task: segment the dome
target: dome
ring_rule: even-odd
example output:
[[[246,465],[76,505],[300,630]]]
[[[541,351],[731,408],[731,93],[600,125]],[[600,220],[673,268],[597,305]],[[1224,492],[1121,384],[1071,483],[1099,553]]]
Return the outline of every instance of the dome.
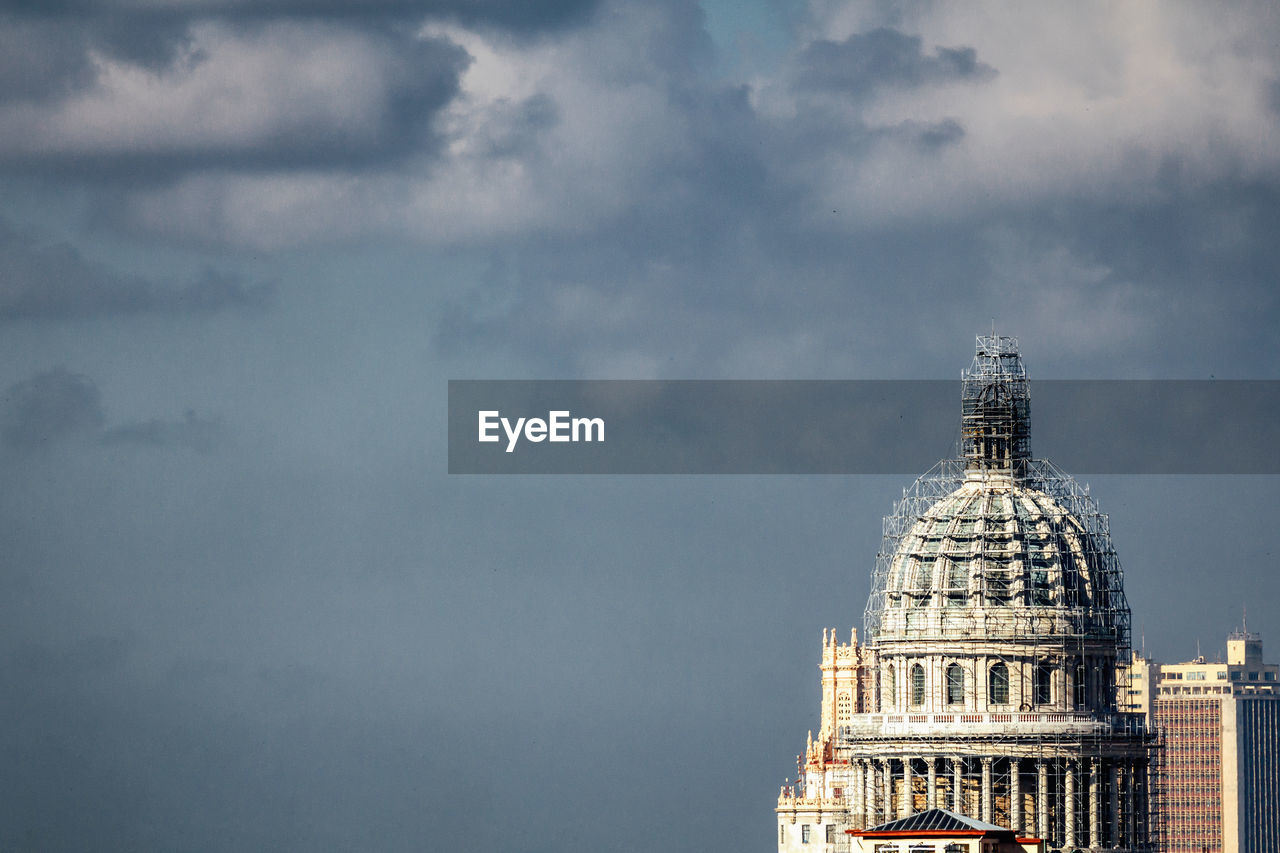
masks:
[[[963,375],[960,456],[940,463],[916,481],[886,520],[865,617],[865,636],[879,644],[927,639],[959,639],[1067,646],[1069,640],[1091,640],[1124,650],[1129,644],[1129,613],[1123,591],[1122,572],[1110,540],[1107,517],[1099,512],[1087,489],[1052,463],[1033,457],[1030,450],[1030,385],[1013,337],[980,336],[974,362]]]
[[[882,584],[877,591],[876,640],[979,637],[1043,641],[1045,635],[1115,637],[1114,552],[1055,496],[1011,475],[969,470],[960,486],[934,502],[902,535],[888,558]]]

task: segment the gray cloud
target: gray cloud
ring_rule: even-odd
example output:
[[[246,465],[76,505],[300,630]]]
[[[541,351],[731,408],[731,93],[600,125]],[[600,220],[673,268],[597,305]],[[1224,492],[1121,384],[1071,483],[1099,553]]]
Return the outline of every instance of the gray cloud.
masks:
[[[868,134],[872,139],[885,140],[913,147],[926,152],[935,152],[947,146],[955,144],[964,138],[965,132],[963,125],[954,119],[944,119],[931,122],[908,121],[889,127],[872,129]]]
[[[228,444],[228,434],[220,419],[200,415],[189,409],[180,420],[151,419],[108,427],[100,392],[93,380],[60,365],[9,386],[3,398],[3,425],[0,436],[10,447],[23,452],[44,449],[66,441],[76,440],[108,446],[133,446],[147,448],[184,448],[203,453],[215,451]]]
[[[207,268],[183,286],[164,286],[141,277],[122,274],[84,257],[75,247],[65,243],[45,243],[32,233],[0,220],[0,323],[27,321],[62,321],[116,315],[158,314],[167,315],[204,315],[230,309],[258,311],[269,305],[274,288],[264,283],[247,283],[237,276]]]
[[[5,393],[6,413],[0,435],[10,446],[24,450],[40,448],[71,438],[90,436],[96,433],[106,421],[100,394],[94,383],[86,376],[73,373],[62,365],[10,386]]]
[[[437,113],[457,95],[459,75],[469,60],[464,50],[444,39],[419,36],[422,21],[454,22],[511,37],[553,32],[588,20],[598,0],[543,0],[519,4],[490,0],[272,0],[263,3],[234,0],[158,3],[147,0],[70,0],[48,3],[7,0],[0,2],[0,169],[20,174],[43,173],[96,182],[167,180],[194,169],[289,169],[366,167],[431,152],[439,141],[430,127]],[[200,107],[185,115],[174,114],[172,107],[195,100]]]
[[[202,452],[210,452],[219,448],[227,439],[225,428],[219,419],[204,417],[189,409],[181,419],[176,421],[157,419],[119,425],[105,430],[101,433],[100,442],[105,445],[116,445],[148,447],[181,447]]]
[[[24,45],[18,59],[0,64],[0,165],[23,172],[63,174],[96,182],[157,180],[195,169],[307,169],[322,166],[358,167],[429,153],[439,141],[431,126],[436,114],[457,95],[459,76],[470,60],[464,50],[444,38],[422,38],[402,28],[360,27],[319,19],[282,19],[246,26],[207,21],[170,27],[155,34],[156,45],[127,30],[121,38],[138,43],[101,51],[97,42],[115,36],[80,23],[78,38],[49,22],[23,23],[5,37]],[[35,62],[38,79],[20,60],[26,54],[63,57],[42,70]]]
[[[977,59],[977,51],[971,47],[950,48],[938,46],[931,55],[924,53],[922,39],[890,28],[879,28],[863,33],[855,33],[843,41],[817,40],[807,46],[800,57],[798,79],[801,86],[817,90],[838,92],[856,97],[864,97],[880,89],[899,87],[912,87],[959,81],[979,82],[994,77],[997,70]]]
[[[58,100],[75,91],[82,91],[93,83],[95,76],[80,28],[42,20],[4,20],[0,17],[0,102],[35,100]]]
[[[467,24],[489,26],[512,32],[539,32],[556,29],[579,22],[592,12],[600,0],[531,0],[515,3],[504,0],[193,0],[166,5],[147,0],[2,0],[0,11],[22,16],[96,18],[127,16],[132,22],[201,17],[225,17],[251,20],[274,17],[320,17],[366,21],[386,17],[407,19],[436,18],[453,19]]]

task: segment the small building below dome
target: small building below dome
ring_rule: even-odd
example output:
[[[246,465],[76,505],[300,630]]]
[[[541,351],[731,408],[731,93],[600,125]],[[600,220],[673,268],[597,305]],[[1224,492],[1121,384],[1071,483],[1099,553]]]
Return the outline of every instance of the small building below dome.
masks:
[[[863,830],[847,830],[851,842],[846,846],[835,844],[836,851],[847,850],[851,853],[956,853],[1045,853],[1043,839],[1020,836],[1011,829],[976,820],[946,809],[931,809],[920,813]]]

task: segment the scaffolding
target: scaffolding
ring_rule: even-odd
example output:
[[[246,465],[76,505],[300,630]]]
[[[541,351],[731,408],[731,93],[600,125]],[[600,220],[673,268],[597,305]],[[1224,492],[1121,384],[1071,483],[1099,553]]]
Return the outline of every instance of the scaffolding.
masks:
[[[912,484],[885,519],[864,620],[864,647],[850,649],[824,636],[824,661],[858,661],[855,697],[824,697],[824,729],[805,753],[797,783],[779,798],[779,815],[815,815],[859,830],[932,807],[943,807],[1047,840],[1051,849],[1102,848],[1133,851],[1154,850],[1152,772],[1159,753],[1141,715],[1120,712],[1116,705],[1117,663],[1129,655],[1131,617],[1107,519],[1084,486],[1051,462],[1032,458],[1030,450],[1030,386],[1014,338],[980,335],[973,364],[962,376],[961,439],[957,457],[940,461]]]
[[[962,378],[962,436],[960,457],[941,460],[913,483],[883,522],[883,538],[872,575],[872,588],[864,615],[865,637],[878,637],[891,583],[907,581],[905,575],[928,559],[924,525],[930,511],[970,481],[989,487],[1007,481],[1020,491],[1045,495],[1061,511],[1049,521],[1057,545],[1074,531],[1062,529],[1079,525],[1077,540],[1082,547],[1065,550],[1084,559],[1037,565],[1036,537],[1026,537],[1027,530],[985,529],[940,531],[968,536],[973,547],[938,555],[952,569],[962,554],[969,572],[966,594],[980,604],[990,602],[1014,610],[1026,626],[1049,610],[1057,610],[1074,633],[1112,639],[1119,655],[1129,650],[1131,615],[1123,589],[1123,571],[1111,542],[1108,516],[1100,512],[1087,487],[1050,461],[1030,458],[1030,385],[1014,337],[980,336],[974,362]],[[1050,604],[1037,597],[1037,584],[1060,584],[1063,598]],[[1011,601],[998,594],[1011,591],[1022,598]],[[973,507],[975,520],[982,517],[987,507]],[[934,592],[914,586],[919,595]],[[1026,507],[1015,504],[1014,516]],[[914,537],[918,553],[911,556]]]

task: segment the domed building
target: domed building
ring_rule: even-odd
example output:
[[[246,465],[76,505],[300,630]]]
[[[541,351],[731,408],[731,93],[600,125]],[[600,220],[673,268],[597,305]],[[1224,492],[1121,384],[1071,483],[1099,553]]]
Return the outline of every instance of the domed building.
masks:
[[[1015,338],[982,336],[962,384],[962,445],[960,458],[942,461],[915,482],[887,518],[864,619],[864,641],[837,642],[834,629],[823,636],[821,726],[816,739],[811,733],[795,784],[784,786],[777,804],[779,851],[840,850],[847,830],[860,830],[940,807],[1047,842],[1051,849],[1152,850],[1149,779],[1153,742],[1139,716],[1116,711],[1116,663],[1128,658],[1130,617],[1119,563],[1111,545],[1107,522],[1086,490],[1050,462],[1032,458],[1029,445],[1030,391]]]

